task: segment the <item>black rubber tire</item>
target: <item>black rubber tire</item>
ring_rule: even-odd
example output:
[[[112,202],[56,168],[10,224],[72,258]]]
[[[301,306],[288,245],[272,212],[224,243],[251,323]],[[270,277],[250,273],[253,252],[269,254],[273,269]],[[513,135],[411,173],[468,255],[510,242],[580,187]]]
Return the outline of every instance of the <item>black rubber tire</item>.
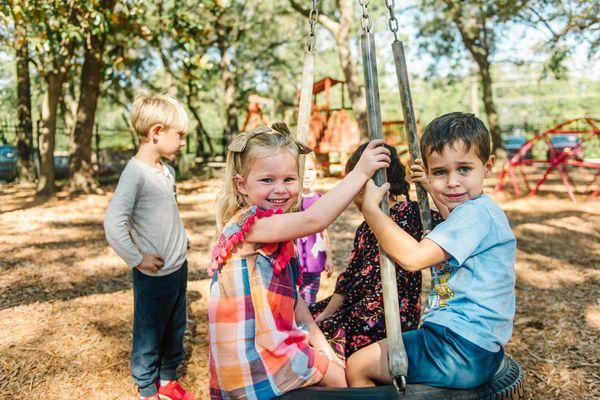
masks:
[[[367,388],[349,388],[345,389],[335,388],[325,388],[316,386],[294,390],[277,398],[283,400],[326,400],[359,399],[381,400],[386,399],[420,400],[425,399],[451,399],[472,400],[476,399],[497,400],[516,400],[525,398],[524,387],[524,373],[520,365],[511,357],[507,356],[497,371],[489,382],[475,389],[460,390],[440,388],[417,384],[407,385],[405,395],[398,394],[394,386],[390,385]]]

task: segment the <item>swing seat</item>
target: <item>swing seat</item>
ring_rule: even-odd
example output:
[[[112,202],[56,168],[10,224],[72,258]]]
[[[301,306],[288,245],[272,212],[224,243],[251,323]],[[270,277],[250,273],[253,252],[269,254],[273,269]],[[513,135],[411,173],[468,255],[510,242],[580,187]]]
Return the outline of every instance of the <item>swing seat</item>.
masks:
[[[362,388],[327,388],[315,386],[294,390],[277,398],[283,400],[331,400],[360,399],[380,400],[387,399],[412,400],[435,399],[459,399],[464,400],[487,399],[491,400],[500,399],[515,400],[524,398],[524,373],[520,365],[511,356],[506,356],[497,371],[489,382],[477,388],[464,390],[440,388],[418,384],[408,384],[404,394],[398,393],[394,386],[390,385]]]

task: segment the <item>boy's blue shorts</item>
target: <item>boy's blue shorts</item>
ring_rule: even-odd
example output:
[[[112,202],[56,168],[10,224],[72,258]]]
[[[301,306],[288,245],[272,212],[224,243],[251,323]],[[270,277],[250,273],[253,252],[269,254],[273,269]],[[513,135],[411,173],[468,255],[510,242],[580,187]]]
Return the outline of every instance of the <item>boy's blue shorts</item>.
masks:
[[[433,386],[460,389],[468,389],[480,386],[489,380],[499,367],[505,353],[502,348],[495,353],[486,350],[467,340],[444,326],[429,322],[425,322],[419,329],[407,332],[402,335],[408,358],[408,370],[407,383],[419,383]]]

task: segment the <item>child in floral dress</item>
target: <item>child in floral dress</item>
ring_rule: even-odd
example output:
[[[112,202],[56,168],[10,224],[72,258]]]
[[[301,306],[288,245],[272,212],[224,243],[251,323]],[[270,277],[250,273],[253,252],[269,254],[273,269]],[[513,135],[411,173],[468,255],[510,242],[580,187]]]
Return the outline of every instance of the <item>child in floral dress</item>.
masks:
[[[361,348],[378,341],[386,337],[379,257],[379,247],[376,239],[366,222],[362,222],[356,231],[354,244],[346,270],[339,275],[333,295],[309,307],[312,315],[338,356],[344,360]],[[422,237],[422,229],[417,202],[409,200],[409,185],[405,178],[405,171],[394,148],[386,144],[391,154],[391,162],[387,170],[388,180],[391,186],[390,197],[396,198],[390,202],[390,216],[395,223],[417,240]],[[397,266],[396,275],[402,328],[403,332],[416,329],[419,323],[421,307],[420,296],[422,281],[421,272],[408,272]],[[351,156],[346,166],[347,173],[353,170],[366,145],[361,145]],[[362,196],[358,195],[353,201],[360,211],[362,207]],[[441,222],[440,213],[432,212],[434,224]],[[399,200],[402,195],[407,201]]]

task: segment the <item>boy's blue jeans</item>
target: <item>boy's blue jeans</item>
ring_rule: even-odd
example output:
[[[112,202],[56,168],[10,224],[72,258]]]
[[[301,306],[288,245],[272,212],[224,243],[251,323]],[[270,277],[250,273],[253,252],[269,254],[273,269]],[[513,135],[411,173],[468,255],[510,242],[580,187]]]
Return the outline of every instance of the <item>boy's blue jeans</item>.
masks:
[[[444,326],[429,322],[425,322],[419,329],[404,333],[403,337],[408,359],[408,370],[407,383],[419,383],[432,386],[459,389],[468,389],[480,386],[489,380],[498,369],[505,353],[502,348],[495,353],[486,350],[467,340]]]
[[[171,380],[176,380],[176,369],[184,357],[183,337],[186,325],[186,298],[187,276],[187,260],[180,269],[168,275],[156,277],[146,275],[135,268],[132,271],[132,275],[134,298],[134,316],[131,367],[132,375],[142,396],[150,396],[158,392],[155,383],[156,379]]]

